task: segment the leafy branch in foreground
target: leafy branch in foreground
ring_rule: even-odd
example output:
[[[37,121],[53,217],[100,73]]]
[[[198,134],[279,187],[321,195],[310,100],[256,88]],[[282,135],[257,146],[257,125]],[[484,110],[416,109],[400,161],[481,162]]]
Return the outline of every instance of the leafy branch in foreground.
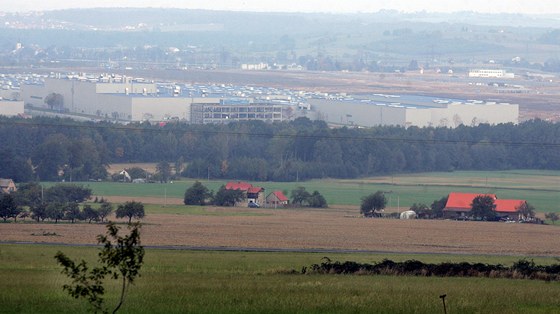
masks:
[[[105,293],[104,282],[105,277],[109,275],[111,279],[121,280],[121,292],[118,303],[112,313],[117,312],[123,304],[128,287],[133,284],[135,279],[140,276],[139,272],[143,263],[144,253],[144,249],[140,244],[140,223],[129,224],[130,233],[122,238],[118,233],[120,229],[113,222],[107,223],[107,235],[98,235],[97,240],[103,247],[98,254],[100,266],[95,267],[90,270],[86,262],[82,260],[78,263],[74,262],[63,253],[59,251],[54,257],[60,265],[64,267],[62,273],[72,279],[72,285],[65,284],[62,288],[75,298],[83,298],[87,300],[93,308],[94,312],[109,313],[104,304],[103,294]]]

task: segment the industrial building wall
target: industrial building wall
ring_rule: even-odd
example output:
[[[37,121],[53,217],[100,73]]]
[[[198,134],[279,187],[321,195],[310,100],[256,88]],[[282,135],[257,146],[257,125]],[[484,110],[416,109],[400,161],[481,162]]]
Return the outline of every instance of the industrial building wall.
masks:
[[[519,106],[512,104],[451,104],[446,108],[436,108],[430,109],[432,116],[431,122],[433,126],[437,126],[456,127],[462,124],[467,126],[476,125],[483,123],[493,124],[508,123],[518,123],[519,115]]]
[[[114,119],[116,118],[124,120],[131,120],[132,116],[132,98],[123,94],[96,94],[96,100],[95,104],[92,104],[91,107],[86,110],[87,114],[98,116],[102,118],[110,118]]]
[[[8,101],[0,100],[0,115],[5,116],[16,116],[20,114],[24,114],[24,102],[22,101]]]
[[[47,107],[44,101],[44,97],[46,96],[46,91],[45,86],[41,85],[21,85],[21,96],[25,104],[29,104],[35,107]]]
[[[432,125],[431,118],[432,120],[432,115],[431,110],[427,109],[410,108],[406,108],[406,119],[405,126],[407,127],[411,126],[424,127],[428,127]]]
[[[310,99],[309,102],[312,106],[312,110],[316,112],[317,118],[325,121],[331,123],[346,125],[356,125],[368,127],[382,125],[400,125],[404,126],[406,122],[406,108],[402,107],[394,107],[377,105],[369,103],[350,102],[344,101],[317,99]]]
[[[154,121],[163,121],[173,119],[177,119],[186,121],[190,120],[190,107],[192,99],[191,98],[169,97],[132,97],[132,121],[139,121],[149,120]]]
[[[96,92],[104,94],[108,93],[113,94],[117,94],[121,93],[123,94],[127,93],[134,94],[144,94],[142,93],[151,94],[157,94],[157,89],[156,84],[146,83],[127,82],[127,83],[114,82],[112,83],[96,83]]]
[[[43,97],[45,97],[51,93],[57,93],[63,95],[64,107],[73,113],[92,114],[90,110],[97,102],[97,95],[95,91],[95,84],[87,81],[68,80],[64,79],[47,78],[45,81],[45,87]]]

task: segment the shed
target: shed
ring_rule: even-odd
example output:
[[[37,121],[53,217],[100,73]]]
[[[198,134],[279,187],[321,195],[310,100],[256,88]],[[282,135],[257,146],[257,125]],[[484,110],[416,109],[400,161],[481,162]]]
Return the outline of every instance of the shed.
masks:
[[[266,205],[270,207],[285,206],[289,204],[289,199],[284,195],[282,191],[272,191],[266,198]]]

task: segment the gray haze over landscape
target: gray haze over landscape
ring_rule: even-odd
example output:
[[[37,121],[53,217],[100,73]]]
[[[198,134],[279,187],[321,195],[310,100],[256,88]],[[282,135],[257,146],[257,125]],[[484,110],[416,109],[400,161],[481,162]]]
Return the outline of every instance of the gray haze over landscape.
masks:
[[[242,1],[238,0],[232,1],[221,0],[217,1],[208,1],[196,0],[192,1],[164,0],[155,1],[151,0],[124,0],[120,1],[106,0],[89,1],[83,0],[70,1],[62,0],[36,1],[37,0],[16,2],[7,0],[0,0],[1,11],[15,12],[28,11],[54,10],[74,8],[128,7],[143,8],[149,7],[156,8],[174,8],[245,11],[272,12],[326,12],[341,13],[374,12],[381,10],[395,10],[406,12],[426,11],[431,12],[446,12],[469,11],[488,13],[552,14],[560,13],[560,6],[554,1],[499,0],[490,2],[482,0],[460,1],[450,1],[438,0],[427,2],[408,0],[403,1],[357,0],[348,1],[324,0],[318,0],[298,1],[294,0],[280,1],[264,1],[256,0]]]

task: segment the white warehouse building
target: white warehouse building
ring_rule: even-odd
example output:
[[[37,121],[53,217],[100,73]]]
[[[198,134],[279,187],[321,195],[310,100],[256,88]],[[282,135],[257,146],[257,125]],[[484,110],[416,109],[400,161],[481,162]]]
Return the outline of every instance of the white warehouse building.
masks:
[[[432,106],[420,105],[403,105],[399,103],[372,103],[309,99],[312,109],[316,114],[316,118],[332,124],[341,125],[350,125],[367,127],[380,126],[399,126],[408,127],[412,126],[423,127],[446,127],[455,128],[462,124],[469,126],[484,123],[490,124],[511,123],[517,124],[519,116],[519,106],[514,104],[475,101],[463,103],[459,102],[436,103]]]
[[[156,84],[136,81],[128,77],[103,77],[92,79],[88,79],[81,77],[73,77],[71,78],[47,78],[43,85],[23,85],[21,93],[24,103],[32,108],[47,109],[49,105],[45,103],[46,96],[53,93],[60,94],[63,100],[62,112],[70,114],[87,116],[91,118],[108,119],[114,119],[124,121],[163,121],[171,119],[190,120],[190,104],[195,103],[219,103],[219,99],[207,98],[191,98],[159,95]]]

